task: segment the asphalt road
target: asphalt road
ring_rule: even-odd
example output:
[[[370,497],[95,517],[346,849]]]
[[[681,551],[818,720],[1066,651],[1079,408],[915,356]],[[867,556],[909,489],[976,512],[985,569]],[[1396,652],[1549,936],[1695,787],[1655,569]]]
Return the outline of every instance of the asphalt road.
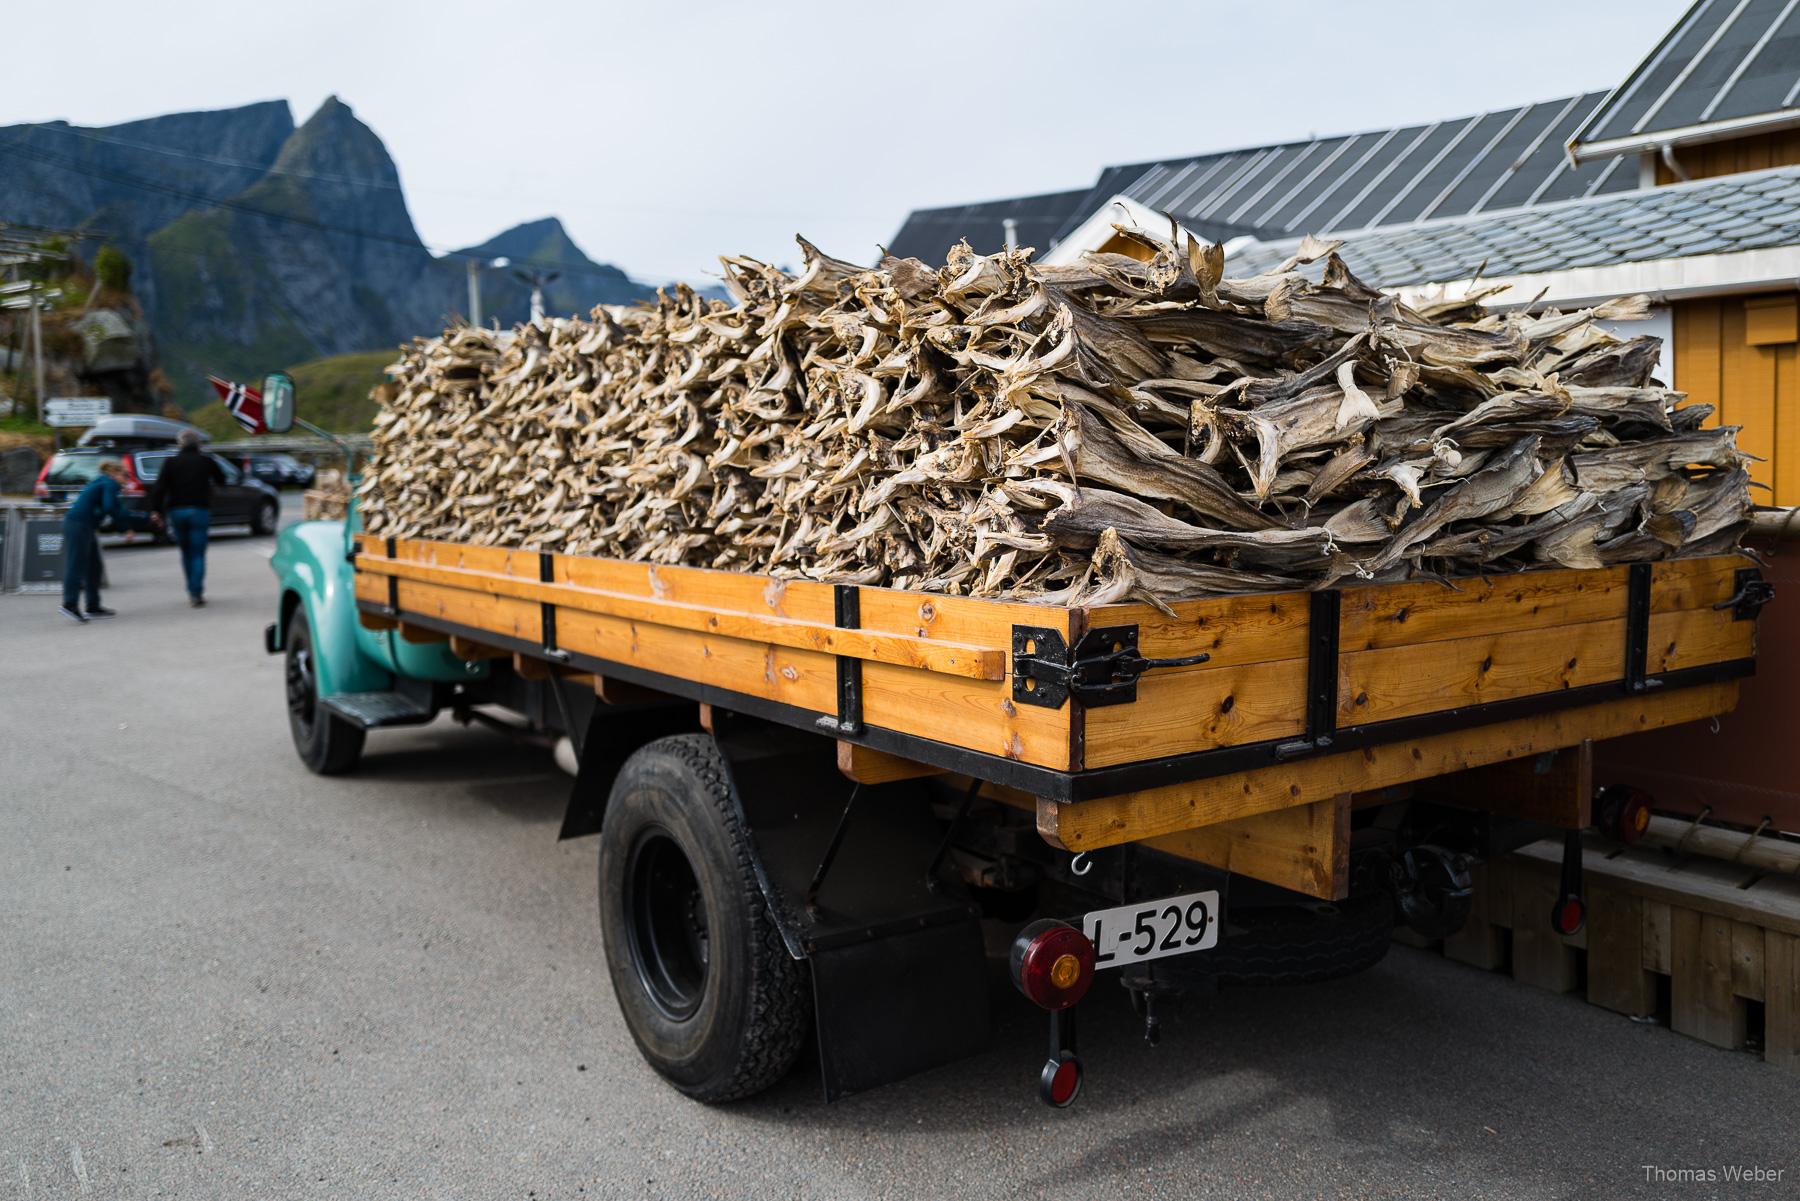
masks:
[[[1363,977],[1314,988],[1230,993],[1184,1003],[1151,1050],[1110,986],[1084,1006],[1085,1095],[1070,1112],[1045,1111],[1031,1088],[1043,1048],[1042,1018],[1003,994],[992,1050],[976,1059],[826,1107],[813,1067],[747,1104],[707,1109],[667,1089],[637,1057],[609,991],[594,914],[594,840],[554,841],[566,784],[544,754],[448,725],[375,736],[360,774],[333,781],[307,775],[288,746],[279,664],[259,647],[273,605],[267,541],[232,537],[214,544],[207,610],[186,608],[172,550],[138,547],[108,551],[118,620],[78,628],[55,616],[53,597],[0,598],[0,1198],[1167,1197],[1790,1197],[1800,1193],[1800,1077],[1405,947]],[[1783,1171],[1781,1181],[1744,1186],[1645,1182],[1645,1167],[1715,1170],[1730,1163]]]

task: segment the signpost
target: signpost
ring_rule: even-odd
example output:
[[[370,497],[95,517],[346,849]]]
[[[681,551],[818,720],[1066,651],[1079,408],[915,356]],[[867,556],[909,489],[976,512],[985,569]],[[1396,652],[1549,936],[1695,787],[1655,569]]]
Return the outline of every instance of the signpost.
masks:
[[[111,400],[106,397],[64,397],[60,398],[47,398],[44,403],[46,424],[55,427],[91,427],[100,420],[111,416]]]

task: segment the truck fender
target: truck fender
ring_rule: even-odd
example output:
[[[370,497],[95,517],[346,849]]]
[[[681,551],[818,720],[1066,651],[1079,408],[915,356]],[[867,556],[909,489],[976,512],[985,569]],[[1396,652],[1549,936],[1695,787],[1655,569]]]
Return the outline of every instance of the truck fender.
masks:
[[[355,606],[353,570],[347,558],[344,525],[340,520],[297,523],[280,532],[271,564],[280,588],[279,619],[269,640],[270,651],[283,651],[287,628],[295,609],[303,607],[313,636],[315,670],[320,696],[393,688],[392,659],[363,636],[376,633],[362,629]]]

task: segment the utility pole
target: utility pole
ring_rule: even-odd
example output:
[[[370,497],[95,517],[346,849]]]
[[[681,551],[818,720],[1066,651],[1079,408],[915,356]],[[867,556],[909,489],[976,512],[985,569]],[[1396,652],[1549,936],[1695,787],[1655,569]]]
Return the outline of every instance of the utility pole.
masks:
[[[485,267],[503,268],[509,265],[509,259],[503,256],[490,260],[484,260],[471,256],[466,260],[469,316],[469,324],[479,327],[482,323],[482,316],[480,292],[480,271]]]
[[[30,294],[31,303],[33,353],[35,372],[35,392],[38,410],[38,419],[41,424],[45,418],[45,392],[46,388],[45,369],[41,331],[41,300],[35,288]]]
[[[532,269],[528,271],[514,271],[515,277],[530,286],[530,320],[535,323],[542,319],[545,314],[543,288],[560,277],[560,272]]]
[[[1003,227],[1006,250],[1016,250],[1018,245],[1017,236],[1017,223],[1014,218],[1008,217],[1003,219]]]

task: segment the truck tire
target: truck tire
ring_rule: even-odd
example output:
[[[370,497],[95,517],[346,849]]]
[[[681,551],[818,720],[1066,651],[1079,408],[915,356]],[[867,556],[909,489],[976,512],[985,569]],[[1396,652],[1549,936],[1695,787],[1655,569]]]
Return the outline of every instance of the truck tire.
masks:
[[[1354,974],[1372,967],[1386,955],[1392,939],[1394,908],[1387,894],[1376,894],[1340,902],[1268,906],[1233,910],[1218,944],[1210,951],[1166,961],[1177,980],[1208,978],[1223,986],[1289,985],[1319,982]]]
[[[297,606],[290,619],[285,641],[285,673],[291,737],[300,759],[314,774],[334,775],[350,771],[360,759],[367,731],[325,710],[318,702],[316,669],[309,625],[304,606]]]
[[[625,1022],[646,1061],[683,1093],[705,1102],[726,1102],[755,1094],[780,1080],[793,1065],[811,1024],[806,967],[789,955],[763,900],[724,762],[709,736],[688,734],[661,738],[638,749],[622,767],[612,788],[601,831],[599,861],[599,909],[609,974]]]

